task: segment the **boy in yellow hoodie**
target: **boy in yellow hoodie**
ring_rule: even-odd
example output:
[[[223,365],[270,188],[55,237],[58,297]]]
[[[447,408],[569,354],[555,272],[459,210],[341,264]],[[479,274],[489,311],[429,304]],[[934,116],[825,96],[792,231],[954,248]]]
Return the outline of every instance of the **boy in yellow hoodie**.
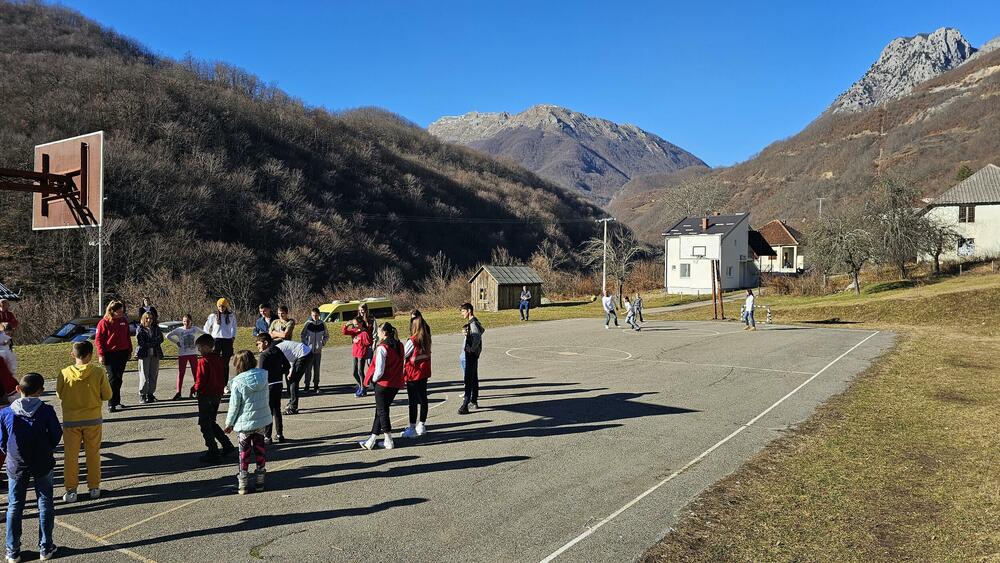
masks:
[[[73,344],[74,364],[62,370],[57,380],[56,392],[63,408],[65,502],[76,502],[79,479],[79,454],[81,442],[85,451],[89,497],[96,500],[100,495],[101,472],[100,449],[102,438],[102,403],[111,399],[112,391],[104,368],[90,363],[93,355],[93,344],[87,340]]]

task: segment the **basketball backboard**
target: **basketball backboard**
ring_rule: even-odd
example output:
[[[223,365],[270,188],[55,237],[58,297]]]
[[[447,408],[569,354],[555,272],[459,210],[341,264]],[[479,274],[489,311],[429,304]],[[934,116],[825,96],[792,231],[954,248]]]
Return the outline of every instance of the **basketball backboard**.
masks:
[[[699,237],[699,240],[689,241],[682,241],[681,248],[681,255],[686,258],[692,258],[696,260],[704,259],[715,260],[719,260],[719,245],[717,241],[713,240],[705,240]]]
[[[75,189],[72,195],[59,194],[55,189],[52,193],[35,193],[33,197],[32,230],[48,230],[99,226],[102,218],[103,188],[103,131],[88,134],[35,146],[34,155],[34,172],[62,175],[71,180]]]

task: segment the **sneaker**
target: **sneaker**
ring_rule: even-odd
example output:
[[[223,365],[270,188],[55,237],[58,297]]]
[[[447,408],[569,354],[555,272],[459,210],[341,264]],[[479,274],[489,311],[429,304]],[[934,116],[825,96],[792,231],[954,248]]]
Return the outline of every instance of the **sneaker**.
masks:
[[[392,438],[390,434],[386,433],[384,437],[383,443],[383,447],[388,450],[389,449],[393,449],[394,447],[394,443]]]
[[[150,403],[153,403],[158,401],[158,400],[155,396],[155,395],[150,394],[148,397]]]
[[[7,563],[20,563],[21,559],[20,555],[12,556],[8,555],[6,558]]]
[[[109,411],[110,413],[114,413],[118,412],[119,408],[117,405],[113,405],[109,407]]]
[[[294,409],[290,407],[286,407],[286,408],[283,412],[284,415],[294,415],[298,414],[298,409]]]
[[[241,470],[238,475],[238,494],[243,495],[247,494],[250,490],[249,485],[249,477],[248,472]]]
[[[191,387],[189,393],[189,398],[195,398],[196,396],[196,391],[194,387]]]
[[[376,437],[372,434],[366,441],[362,441],[358,442],[360,446],[364,449],[369,450],[374,450],[376,445]]]
[[[418,437],[416,430],[413,426],[408,426],[405,430],[400,433],[400,438],[405,438],[410,439]]]
[[[282,435],[284,434],[279,434],[275,437],[275,441],[278,443],[282,443],[285,442],[285,437]]]
[[[363,390],[361,387],[357,387],[354,394],[356,398],[359,398],[363,396]]]
[[[264,440],[265,445],[271,445],[273,442],[271,437],[265,437]]]
[[[426,427],[425,423],[421,422],[418,422],[415,429],[415,432],[418,437],[423,435],[426,434]]]
[[[54,546],[50,551],[40,553],[39,560],[45,561],[50,560],[54,558],[58,550],[58,546]]]
[[[609,325],[605,325],[605,329],[610,329]]]
[[[224,389],[224,395],[229,395],[230,393],[230,389],[227,384],[227,386]]]
[[[468,405],[467,403],[463,403],[458,410],[458,414],[462,415],[469,414],[469,410]]]
[[[172,398],[171,400],[176,401],[181,400],[182,398],[182,394],[179,392],[177,392]]]
[[[101,494],[101,489],[99,488],[89,489],[89,497],[91,500],[95,500],[99,498]]]
[[[477,401],[473,401],[475,402],[471,402],[470,404],[473,408],[478,409],[480,408]]]
[[[78,496],[76,491],[67,491],[62,498],[65,503],[72,503],[77,501]]]

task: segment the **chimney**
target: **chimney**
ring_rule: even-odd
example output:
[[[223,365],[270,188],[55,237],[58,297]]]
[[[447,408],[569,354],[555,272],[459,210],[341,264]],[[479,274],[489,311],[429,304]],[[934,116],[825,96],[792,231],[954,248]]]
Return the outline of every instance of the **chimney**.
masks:
[[[707,231],[709,227],[709,221],[708,217],[703,217],[701,220],[702,225],[702,229],[703,231]]]

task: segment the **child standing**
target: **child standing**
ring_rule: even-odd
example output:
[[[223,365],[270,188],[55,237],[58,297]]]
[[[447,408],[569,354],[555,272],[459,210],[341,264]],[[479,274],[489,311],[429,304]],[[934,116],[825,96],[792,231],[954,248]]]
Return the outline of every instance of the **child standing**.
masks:
[[[389,323],[384,323],[379,329],[380,344],[376,350],[373,361],[366,372],[365,385],[374,384],[376,411],[371,434],[367,440],[359,443],[362,448],[369,450],[375,449],[378,435],[382,433],[384,449],[393,449],[394,445],[391,435],[391,427],[390,406],[399,390],[405,385],[403,362],[404,346],[398,339],[397,330]]]
[[[295,320],[289,316],[289,308],[285,305],[278,306],[278,318],[272,322],[269,328],[269,332],[273,340],[277,341],[284,340],[291,340],[294,334]]]
[[[82,443],[85,454],[89,495],[92,500],[100,497],[101,472],[100,449],[102,437],[102,402],[112,399],[113,393],[104,369],[91,363],[93,347],[89,340],[73,344],[74,364],[62,370],[57,380],[56,393],[62,402],[64,437],[64,477],[66,493],[63,498],[66,503],[76,502],[79,479],[79,452]]]
[[[257,362],[250,350],[242,350],[235,354],[232,363],[237,375],[230,382],[231,395],[227,413],[225,433],[238,432],[239,454],[238,494],[243,494],[255,490],[263,490],[265,478],[266,448],[264,441],[264,430],[272,422],[268,407],[268,383],[266,370],[255,367]],[[254,483],[250,484],[249,467],[252,456],[256,467]]]
[[[427,386],[431,373],[431,330],[419,310],[414,310],[411,314],[410,330],[411,336],[404,344],[404,377],[407,391],[409,412],[409,426],[401,433],[401,437],[412,438],[423,436],[426,432],[426,423],[428,411],[428,401]],[[417,421],[419,407],[419,422]]]
[[[0,322],[0,360],[5,361],[12,375],[16,377],[17,369],[17,358],[13,351],[13,342],[8,333],[10,329],[9,324],[5,322]]]
[[[464,358],[464,393],[463,402],[459,409],[458,414],[469,414],[469,404],[478,409],[479,378],[478,373],[478,363],[482,350],[482,335],[485,331],[481,323],[474,315],[473,305],[467,302],[460,307],[461,314],[468,323],[462,327],[465,335],[463,350]]]
[[[221,356],[214,352],[214,340],[210,335],[204,334],[196,340],[196,349],[201,355],[193,371],[195,381],[193,390],[197,392],[198,408],[198,421],[208,452],[198,460],[207,463],[216,463],[221,456],[230,453],[236,449],[217,423],[217,417],[226,381]]]
[[[185,314],[182,319],[184,325],[175,329],[166,335],[166,339],[178,346],[178,375],[176,387],[176,393],[172,400],[178,400],[182,399],[183,383],[187,365],[190,364],[193,378],[195,374],[195,366],[198,359],[197,355],[199,350],[196,346],[196,339],[205,333],[202,329],[192,326],[193,320],[191,314]],[[193,386],[189,395],[193,397],[195,390]]]
[[[54,522],[53,484],[55,461],[53,453],[63,434],[55,410],[39,398],[44,389],[44,379],[39,373],[29,373],[22,378],[18,387],[21,397],[0,412],[0,449],[6,456],[6,467],[9,480],[6,526],[6,557],[8,562],[20,561],[20,542],[22,530],[22,518],[29,481],[33,480],[37,499],[39,518],[39,560],[50,560],[58,549],[53,540]]]
[[[237,323],[235,314],[230,309],[229,301],[224,297],[217,300],[217,310],[209,315],[203,328],[204,332],[211,335],[215,342],[215,352],[219,353],[224,363],[224,371],[228,381],[230,360],[233,356],[233,345],[236,334]]]
[[[96,349],[100,363],[108,367],[108,380],[111,386],[112,394],[109,404],[110,412],[115,412],[126,407],[121,402],[120,394],[125,368],[132,351],[132,346],[128,323],[124,313],[124,305],[118,301],[112,301],[107,305],[105,314],[98,324],[95,337]]]
[[[365,365],[372,343],[372,338],[365,320],[359,312],[358,317],[353,321],[342,326],[342,334],[352,337],[353,375],[357,385],[355,393],[355,397],[362,397],[367,394],[367,390],[363,382],[366,367]]]
[[[156,401],[155,393],[158,377],[160,361],[163,357],[162,344],[164,337],[159,327],[154,321],[153,313],[147,312],[142,315],[136,334],[137,346],[136,351],[139,367],[140,399],[142,403],[152,403]]]
[[[636,319],[636,311],[633,303],[629,300],[628,296],[624,296],[624,305],[626,312],[626,317],[625,321],[632,329],[636,331],[640,331],[641,327],[637,324]]]
[[[281,350],[274,345],[271,336],[267,333],[260,333],[255,340],[259,354],[257,367],[266,370],[268,385],[268,404],[273,423],[267,425],[265,443],[270,444],[272,440],[272,429],[276,431],[275,440],[280,443],[284,441],[283,430],[283,422],[281,408],[281,398],[284,379],[291,371],[291,365]]]
[[[329,334],[327,329],[325,323],[320,320],[320,312],[318,308],[313,308],[310,313],[310,317],[304,324],[302,328],[301,337],[302,343],[307,345],[312,350],[313,358],[310,372],[307,372],[305,376],[305,391],[308,392],[310,387],[310,380],[312,383],[312,388],[315,393],[319,392],[320,369],[322,349],[326,344],[329,338]]]

